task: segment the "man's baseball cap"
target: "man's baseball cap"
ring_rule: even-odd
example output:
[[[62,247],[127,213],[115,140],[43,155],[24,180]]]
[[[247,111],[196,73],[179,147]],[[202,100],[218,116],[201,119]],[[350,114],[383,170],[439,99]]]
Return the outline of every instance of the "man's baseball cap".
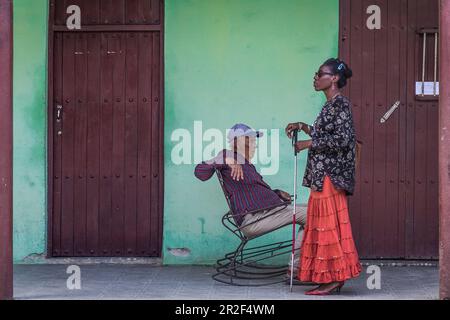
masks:
[[[228,134],[228,141],[230,142],[234,140],[234,138],[242,137],[243,136],[254,137],[259,138],[263,136],[263,132],[257,131],[245,124],[235,124],[230,130]]]

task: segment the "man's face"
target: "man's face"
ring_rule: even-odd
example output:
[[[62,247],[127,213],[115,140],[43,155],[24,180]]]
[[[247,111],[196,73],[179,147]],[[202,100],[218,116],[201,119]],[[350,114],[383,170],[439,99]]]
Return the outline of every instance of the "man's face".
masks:
[[[237,150],[242,154],[249,160],[253,158],[255,154],[256,150],[256,146],[257,146],[255,137],[240,137],[238,138],[237,139]]]

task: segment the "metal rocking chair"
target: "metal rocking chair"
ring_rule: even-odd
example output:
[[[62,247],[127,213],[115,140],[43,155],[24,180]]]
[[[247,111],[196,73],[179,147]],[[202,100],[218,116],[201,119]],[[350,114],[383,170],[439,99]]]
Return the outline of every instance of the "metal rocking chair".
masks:
[[[242,231],[243,228],[275,214],[284,209],[292,202],[290,201],[284,202],[278,205],[244,213],[247,214],[256,214],[275,209],[274,212],[252,223],[240,226],[236,219],[238,215],[233,212],[229,196],[224,186],[223,178],[220,171],[216,169],[216,173],[228,204],[229,210],[222,218],[222,224],[236,236],[239,238],[240,242],[236,250],[225,254],[224,258],[217,260],[216,265],[216,272],[212,277],[215,281],[235,286],[263,286],[285,282],[288,269],[288,265],[272,265],[264,263],[273,258],[291,253],[292,247],[292,239],[284,241],[248,248],[246,247],[250,241],[265,235],[268,233],[250,238]],[[282,226],[276,230],[281,229],[286,226]],[[272,229],[269,233],[276,231]],[[286,261],[288,260],[288,256],[286,256]]]

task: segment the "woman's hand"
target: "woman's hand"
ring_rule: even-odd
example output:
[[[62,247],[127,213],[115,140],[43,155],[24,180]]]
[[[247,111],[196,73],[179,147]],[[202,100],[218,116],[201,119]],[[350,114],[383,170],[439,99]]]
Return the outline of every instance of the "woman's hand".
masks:
[[[304,131],[307,133],[305,129],[309,127],[305,124],[306,123],[300,122],[296,123],[291,123],[286,127],[285,131],[287,136],[291,139],[292,139],[293,133],[296,130],[300,131]]]
[[[294,131],[297,130],[301,130],[301,126],[300,123],[289,123],[285,130],[287,136],[291,139]]]
[[[225,162],[231,169],[231,176],[233,180],[237,181],[244,180],[244,175],[242,165],[238,164],[237,163],[235,159],[231,158],[227,158],[226,157]]]
[[[295,146],[295,148],[296,152],[300,152],[306,149],[309,149],[312,145],[312,140],[309,140],[305,141],[298,141]]]

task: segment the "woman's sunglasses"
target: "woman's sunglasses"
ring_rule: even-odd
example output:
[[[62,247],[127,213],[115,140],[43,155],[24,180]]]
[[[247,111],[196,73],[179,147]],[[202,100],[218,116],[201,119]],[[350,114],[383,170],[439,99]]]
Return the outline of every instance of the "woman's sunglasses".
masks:
[[[334,74],[328,72],[324,72],[321,71],[317,72],[315,74],[316,77],[320,78],[324,76],[325,75],[329,75],[333,76]]]

